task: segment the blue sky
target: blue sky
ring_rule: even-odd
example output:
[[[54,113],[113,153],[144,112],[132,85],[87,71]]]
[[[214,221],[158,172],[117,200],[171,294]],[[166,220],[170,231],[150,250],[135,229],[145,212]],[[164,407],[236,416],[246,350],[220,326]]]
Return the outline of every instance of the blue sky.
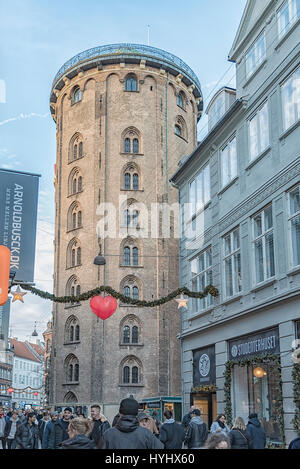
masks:
[[[52,290],[54,209],[53,165],[55,161],[55,125],[49,113],[49,97],[52,81],[60,66],[71,57],[84,50],[100,45],[122,42],[147,44],[147,25],[150,25],[150,45],[169,51],[184,60],[198,76],[202,86],[205,108],[216,90],[226,84],[233,86],[235,82],[235,66],[226,61],[247,0],[191,0],[185,3],[178,0],[154,0],[150,2],[134,0],[43,0],[0,0],[1,35],[0,44],[0,168],[13,169],[41,174],[39,203],[35,281],[39,288]],[[45,329],[47,320],[51,317],[51,303],[26,294],[23,304],[13,303],[11,313],[11,334],[23,340],[28,339],[36,320],[39,334]],[[198,127],[198,140],[207,132],[206,119],[202,118]],[[5,84],[5,103],[1,92],[1,84]],[[226,75],[219,81],[227,70]]]

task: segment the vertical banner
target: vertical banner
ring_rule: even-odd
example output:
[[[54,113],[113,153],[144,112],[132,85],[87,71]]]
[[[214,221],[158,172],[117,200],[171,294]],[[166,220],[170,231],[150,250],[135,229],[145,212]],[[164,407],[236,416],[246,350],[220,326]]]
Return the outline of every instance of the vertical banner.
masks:
[[[38,199],[39,175],[14,171],[0,169],[0,244],[8,247],[11,251],[11,256],[10,271],[15,273],[15,281],[27,283],[32,283],[34,279],[34,267],[35,257],[36,235],[37,211]]]

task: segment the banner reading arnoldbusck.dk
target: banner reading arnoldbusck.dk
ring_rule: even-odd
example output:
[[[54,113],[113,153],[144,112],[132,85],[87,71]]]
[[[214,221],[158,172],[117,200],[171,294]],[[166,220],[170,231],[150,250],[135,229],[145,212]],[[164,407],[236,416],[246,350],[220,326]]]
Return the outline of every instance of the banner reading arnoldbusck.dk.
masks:
[[[16,273],[15,280],[26,282],[33,282],[34,276],[35,249],[36,241],[36,231],[39,175],[8,170],[0,169],[0,245],[6,245],[11,251],[11,262],[10,271]]]

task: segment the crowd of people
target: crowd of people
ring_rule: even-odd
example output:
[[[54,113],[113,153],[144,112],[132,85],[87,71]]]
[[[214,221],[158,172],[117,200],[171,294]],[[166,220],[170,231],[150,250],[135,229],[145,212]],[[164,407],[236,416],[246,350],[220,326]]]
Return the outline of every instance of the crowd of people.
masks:
[[[209,429],[206,423],[202,420],[200,410],[192,406],[187,414],[183,418],[181,423],[176,422],[170,409],[165,411],[163,423],[159,419],[157,414],[154,410],[151,415],[144,411],[140,411],[138,402],[133,397],[121,400],[119,411],[113,420],[112,426],[101,412],[101,407],[96,404],[91,407],[91,418],[79,413],[73,414],[72,408],[66,407],[63,412],[45,410],[36,411],[32,409],[24,410],[7,409],[6,413],[0,405],[0,441],[3,449],[166,449],[170,450],[186,448],[191,450],[198,449],[264,449],[266,445],[266,434],[256,414],[249,414],[247,425],[241,417],[236,418],[231,428],[227,424],[225,415],[220,413]],[[300,449],[300,437],[290,443],[289,449]]]

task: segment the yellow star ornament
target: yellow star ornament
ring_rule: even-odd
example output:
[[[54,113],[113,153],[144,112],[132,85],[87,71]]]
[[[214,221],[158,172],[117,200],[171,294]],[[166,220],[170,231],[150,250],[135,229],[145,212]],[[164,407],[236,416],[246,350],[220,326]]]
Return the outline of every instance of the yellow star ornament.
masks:
[[[23,298],[23,296],[27,294],[27,292],[22,292],[19,286],[18,286],[16,291],[10,293],[13,295],[13,299],[12,302],[18,301],[22,301],[20,302],[24,303]]]
[[[176,301],[178,302],[178,310],[181,307],[183,307],[187,309],[187,303],[189,300],[190,299],[185,299],[183,295],[181,294],[180,298],[175,300]]]

